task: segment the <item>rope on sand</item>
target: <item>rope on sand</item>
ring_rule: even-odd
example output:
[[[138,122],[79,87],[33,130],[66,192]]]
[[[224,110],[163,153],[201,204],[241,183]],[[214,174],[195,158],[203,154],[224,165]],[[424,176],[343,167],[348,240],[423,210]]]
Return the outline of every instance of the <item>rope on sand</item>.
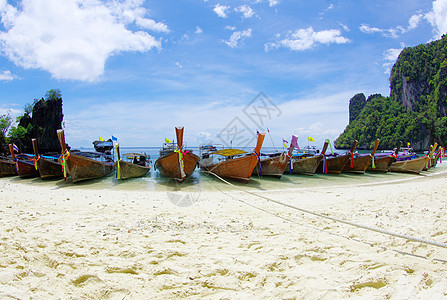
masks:
[[[432,245],[444,248],[447,248],[447,244],[435,241],[411,236],[390,231],[374,227],[358,224],[352,222],[339,219],[326,215],[314,212],[289,204],[273,199],[267,197],[250,191],[245,190],[236,185],[233,184],[214,173],[207,171],[203,172],[211,174],[223,182],[241,191],[246,193],[266,200],[283,206],[287,207],[309,214],[319,217],[342,223],[348,225],[361,228],[372,231],[388,235],[405,239],[413,241]]]

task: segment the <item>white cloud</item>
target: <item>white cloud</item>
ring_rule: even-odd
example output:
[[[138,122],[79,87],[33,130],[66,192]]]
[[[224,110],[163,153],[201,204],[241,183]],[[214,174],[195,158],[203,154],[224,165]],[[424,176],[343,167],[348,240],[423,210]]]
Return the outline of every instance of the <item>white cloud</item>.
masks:
[[[433,7],[432,11],[425,15],[426,19],[431,23],[435,30],[435,37],[439,39],[442,35],[447,33],[447,0],[435,0],[433,3]]]
[[[226,12],[230,7],[231,6],[219,5],[221,4],[216,4],[213,10],[219,17],[223,18],[227,18],[227,16]]]
[[[146,19],[141,17],[137,17],[135,21],[137,25],[138,25],[143,28],[154,31],[159,32],[169,33],[170,31],[167,25],[163,23],[157,22],[151,19]]]
[[[272,7],[277,6],[279,4],[279,0],[269,0],[269,6]]]
[[[225,29],[233,31],[237,29],[236,28],[235,26],[228,26],[228,24],[225,28]]]
[[[254,14],[254,12],[250,6],[246,5],[242,5],[237,8],[233,9],[237,12],[239,12],[243,14],[243,18],[251,18]]]
[[[385,74],[390,74],[392,66],[395,64],[399,55],[403,49],[403,45],[402,44],[402,48],[392,48],[385,51],[384,50],[383,57],[385,63],[383,63],[383,67],[385,68]]]
[[[252,30],[250,27],[249,29],[242,31],[237,31],[233,32],[229,40],[228,41],[224,41],[228,46],[232,48],[236,48],[237,47],[239,42],[245,40],[245,38],[250,37],[251,37]]]
[[[196,29],[194,33],[197,34],[202,34],[203,32],[203,30],[198,26],[196,26]]]
[[[344,30],[348,32],[350,32],[350,30],[348,26],[340,22],[338,23],[343,29]]]
[[[398,38],[400,35],[405,33],[418,27],[423,17],[424,19],[424,14],[420,13],[411,16],[408,22],[408,26],[409,27],[405,28],[401,26],[397,26],[392,28],[382,28],[372,27],[366,24],[362,24],[359,28],[363,33],[370,34],[379,33],[386,37],[393,38]],[[425,18],[429,19],[428,15],[430,15],[430,13],[425,15]]]
[[[279,0],[278,0],[268,0],[270,8],[271,7],[277,6],[280,2]],[[262,3],[267,1],[264,0],[256,0],[252,3],[258,4],[256,3]]]
[[[411,16],[409,20],[409,25],[408,30],[411,30],[417,28],[423,16],[423,14],[416,14],[412,16]]]
[[[125,27],[134,23],[141,28],[164,32],[168,32],[167,26],[149,19],[142,18],[147,11],[142,7],[143,0],[138,0],[122,2],[115,1],[106,3],[96,1],[80,0],[51,1],[47,0],[30,0],[22,2],[18,9],[0,0],[0,10],[6,31],[0,31],[0,42],[2,46],[2,53],[17,65],[27,68],[41,69],[50,72],[54,78],[87,81],[96,81],[103,75],[106,60],[111,56],[119,52],[130,51],[146,52],[153,48],[161,48],[160,42],[144,31],[131,31]]]
[[[309,27],[305,29],[299,29],[292,33],[288,34],[287,38],[281,40],[276,43],[269,43],[265,44],[265,50],[268,51],[279,48],[281,46],[288,48],[294,51],[301,51],[309,49],[313,47],[317,44],[330,44],[334,43],[338,44],[342,44],[350,42],[350,40],[342,36],[340,30],[331,29],[333,30],[314,31],[312,27]]]
[[[406,32],[406,31],[403,27],[399,26],[395,27],[396,28],[383,29],[375,27],[370,27],[370,26],[366,24],[362,24],[359,29],[363,32],[367,34],[381,33],[383,36],[393,38],[398,38],[400,33],[401,34]]]
[[[384,30],[382,29],[381,29],[374,27],[372,27],[368,26],[370,25],[362,24],[359,29],[363,32],[369,34],[381,32]]]
[[[11,74],[12,73],[8,70],[4,71],[1,71],[0,74],[0,81],[9,81],[19,78],[15,75]]]
[[[179,62],[177,62],[175,63],[178,68],[182,69],[183,68],[183,64],[182,66]]]

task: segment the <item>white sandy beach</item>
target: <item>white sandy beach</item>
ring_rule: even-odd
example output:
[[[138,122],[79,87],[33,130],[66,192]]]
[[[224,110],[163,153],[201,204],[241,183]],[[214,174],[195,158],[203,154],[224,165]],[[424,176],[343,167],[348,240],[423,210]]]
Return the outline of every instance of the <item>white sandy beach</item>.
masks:
[[[170,193],[159,191],[121,191],[60,188],[56,185],[34,186],[9,178],[0,178],[0,299],[150,299],[191,297],[196,298],[231,299],[265,298],[288,299],[294,298],[307,299],[361,298],[370,299],[438,299],[447,297],[447,249],[369,231],[311,215],[238,191],[203,191],[192,196],[189,191]],[[387,184],[292,190],[259,193],[264,196],[308,210],[357,223],[443,243],[447,243],[447,172],[432,176],[416,176],[412,179]]]

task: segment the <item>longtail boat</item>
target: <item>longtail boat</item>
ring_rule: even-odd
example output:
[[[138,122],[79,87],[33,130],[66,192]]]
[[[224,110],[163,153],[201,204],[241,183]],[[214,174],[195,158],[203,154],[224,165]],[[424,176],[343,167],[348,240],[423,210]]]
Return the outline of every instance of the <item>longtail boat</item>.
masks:
[[[9,159],[5,157],[0,157],[0,177],[9,176],[13,176],[18,175],[16,165],[13,160]]]
[[[178,181],[183,181],[192,174],[198,163],[201,158],[189,151],[183,149],[183,135],[184,127],[176,127],[177,146],[177,150],[171,149],[173,150],[158,158],[155,162],[155,168],[159,170],[161,175],[165,177],[172,178]]]
[[[116,179],[122,179],[135,178],[145,176],[149,172],[151,168],[149,158],[146,154],[132,153],[127,153],[122,155],[132,160],[132,162],[122,160],[118,143],[115,144],[117,159],[113,166],[117,172],[116,173]]]
[[[326,173],[327,169],[327,173],[340,174],[343,170],[348,164],[350,160],[354,155],[354,151],[359,141],[355,140],[349,152],[341,155],[327,156],[326,161],[321,161],[317,169],[318,174],[319,173]]]
[[[59,162],[63,167],[65,179],[69,174],[72,179],[73,183],[80,181],[91,179],[104,177],[112,173],[114,170],[112,161],[101,153],[81,152],[74,152],[76,151],[69,152],[66,147],[64,131],[65,130],[59,129],[57,133],[62,150],[62,155],[58,158]],[[99,161],[102,157],[105,161]]]
[[[9,144],[9,149],[13,160],[16,164],[19,177],[24,178],[32,177],[36,177],[40,175],[34,164],[32,157],[26,154],[19,154],[15,155],[14,148],[12,144]]]
[[[259,162],[260,151],[265,137],[265,133],[259,133],[257,139],[257,144],[254,152],[241,157],[233,158],[234,156],[246,153],[245,151],[238,149],[224,149],[212,152],[210,154],[220,155],[225,157],[226,159],[217,163],[205,164],[201,164],[201,168],[220,177],[240,181],[246,183],[249,181],[255,167]],[[261,171],[262,173],[262,166]]]
[[[258,163],[255,167],[252,175],[263,176],[271,176],[279,179],[284,174],[285,169],[288,164],[291,157],[294,149],[297,144],[297,136],[293,135],[291,143],[287,152],[277,153],[280,155],[271,156],[273,157],[264,158],[260,160],[260,169]]]
[[[62,165],[58,161],[59,154],[58,156],[40,155],[38,153],[37,140],[32,138],[32,142],[34,153],[34,163],[37,168],[42,179],[51,178],[56,178],[63,177]]]
[[[380,140],[378,139],[377,138],[373,149],[370,154],[361,154],[355,153],[353,157],[351,157],[348,163],[342,172],[348,172],[353,173],[364,174],[368,167],[372,162],[378,147]],[[352,164],[352,159],[354,159],[354,161]]]
[[[323,148],[320,154],[311,155],[307,155],[293,156],[292,161],[292,165],[288,164],[289,170],[290,168],[291,173],[295,174],[314,175],[318,167],[324,158],[325,157],[325,153],[327,149],[329,144],[329,140],[326,140],[323,146]]]
[[[431,150],[428,154],[418,158],[407,159],[397,158],[397,161],[393,162],[390,167],[390,171],[394,172],[398,172],[418,174],[422,171],[428,162],[431,156],[435,150],[437,146],[437,143],[435,143]]]
[[[388,152],[376,153],[374,157],[374,159],[369,166],[368,165],[367,171],[380,172],[389,172],[391,164],[395,161],[398,155],[398,153],[402,144],[402,142],[400,142],[397,148],[392,153]]]

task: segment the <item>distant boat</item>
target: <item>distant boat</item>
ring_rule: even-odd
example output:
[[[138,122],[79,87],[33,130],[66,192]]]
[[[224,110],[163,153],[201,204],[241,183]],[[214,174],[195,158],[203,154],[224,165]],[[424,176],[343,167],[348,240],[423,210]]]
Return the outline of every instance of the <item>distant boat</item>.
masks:
[[[33,157],[27,154],[19,154],[15,155],[14,149],[12,144],[9,144],[9,149],[13,160],[16,164],[18,172],[19,177],[24,178],[32,177],[36,177],[40,175],[34,164]]]
[[[327,173],[340,174],[349,162],[351,158],[354,154],[355,149],[359,141],[355,140],[349,152],[341,155],[337,154],[332,156],[333,155],[328,155],[326,159],[326,163],[325,161],[320,162],[318,169],[317,167],[317,172],[320,173],[325,173],[324,167],[325,168],[327,168]]]
[[[260,162],[259,157],[261,148],[265,137],[265,133],[259,133],[257,139],[257,145],[253,152],[245,156],[234,158],[234,156],[245,154],[245,151],[238,149],[224,149],[209,153],[211,154],[225,156],[225,160],[215,163],[201,162],[201,168],[220,177],[230,179],[237,180],[246,183],[249,181],[255,167]]]
[[[104,177],[110,174],[114,171],[113,165],[113,161],[102,153],[90,152],[80,152],[73,151],[69,152],[66,148],[64,130],[61,129],[57,131],[62,150],[62,154],[58,160],[64,168],[64,177],[67,178],[67,172],[74,183],[85,180]]]
[[[13,160],[6,157],[0,157],[0,177],[9,176],[14,176],[18,175],[16,165]]]
[[[177,146],[178,147],[174,148],[175,143],[165,143],[165,145],[172,145],[172,147],[164,148],[160,154],[165,154],[158,158],[155,162],[155,168],[159,170],[160,174],[165,177],[172,178],[178,181],[182,181],[191,175],[196,167],[200,157],[194,154],[190,151],[183,149],[183,135],[184,127],[176,127]]]
[[[311,155],[311,154],[300,154],[292,156],[292,167],[289,162],[288,166],[289,170],[294,174],[314,175],[319,165],[324,158],[327,149],[329,144],[329,140],[326,140],[320,154]]]
[[[260,163],[261,168],[259,168],[259,164],[256,165],[252,175],[263,176],[271,176],[279,179],[282,176],[295,148],[296,142],[298,137],[294,135],[290,144],[288,151],[286,152],[270,154],[268,158],[261,158]]]
[[[113,166],[117,172],[115,177],[118,179],[124,179],[140,177],[145,176],[149,172],[151,168],[150,163],[150,156],[140,153],[129,153],[123,154],[123,157],[126,157],[132,161],[130,162],[122,160],[120,153],[119,144],[116,144],[116,149],[117,159]]]
[[[38,154],[37,140],[32,138],[32,142],[34,153],[34,163],[37,168],[42,179],[63,177],[63,173],[62,166],[58,161],[59,155],[55,156],[51,156],[47,155],[46,156]]]
[[[113,141],[110,139],[106,140],[108,141],[101,141],[97,140],[91,143],[95,146],[94,147],[95,151],[103,153],[110,152],[113,148]]]
[[[390,167],[390,171],[395,172],[411,173],[416,174],[420,174],[426,166],[431,156],[435,150],[437,146],[437,143],[435,143],[431,150],[428,154],[418,158],[407,159],[397,158],[397,161],[393,162]]]
[[[380,140],[378,139],[377,138],[373,149],[371,153],[361,154],[355,153],[353,157],[354,158],[354,162],[352,164],[352,157],[350,158],[348,163],[342,172],[348,172],[353,173],[364,174],[368,167],[371,163],[377,150]]]

